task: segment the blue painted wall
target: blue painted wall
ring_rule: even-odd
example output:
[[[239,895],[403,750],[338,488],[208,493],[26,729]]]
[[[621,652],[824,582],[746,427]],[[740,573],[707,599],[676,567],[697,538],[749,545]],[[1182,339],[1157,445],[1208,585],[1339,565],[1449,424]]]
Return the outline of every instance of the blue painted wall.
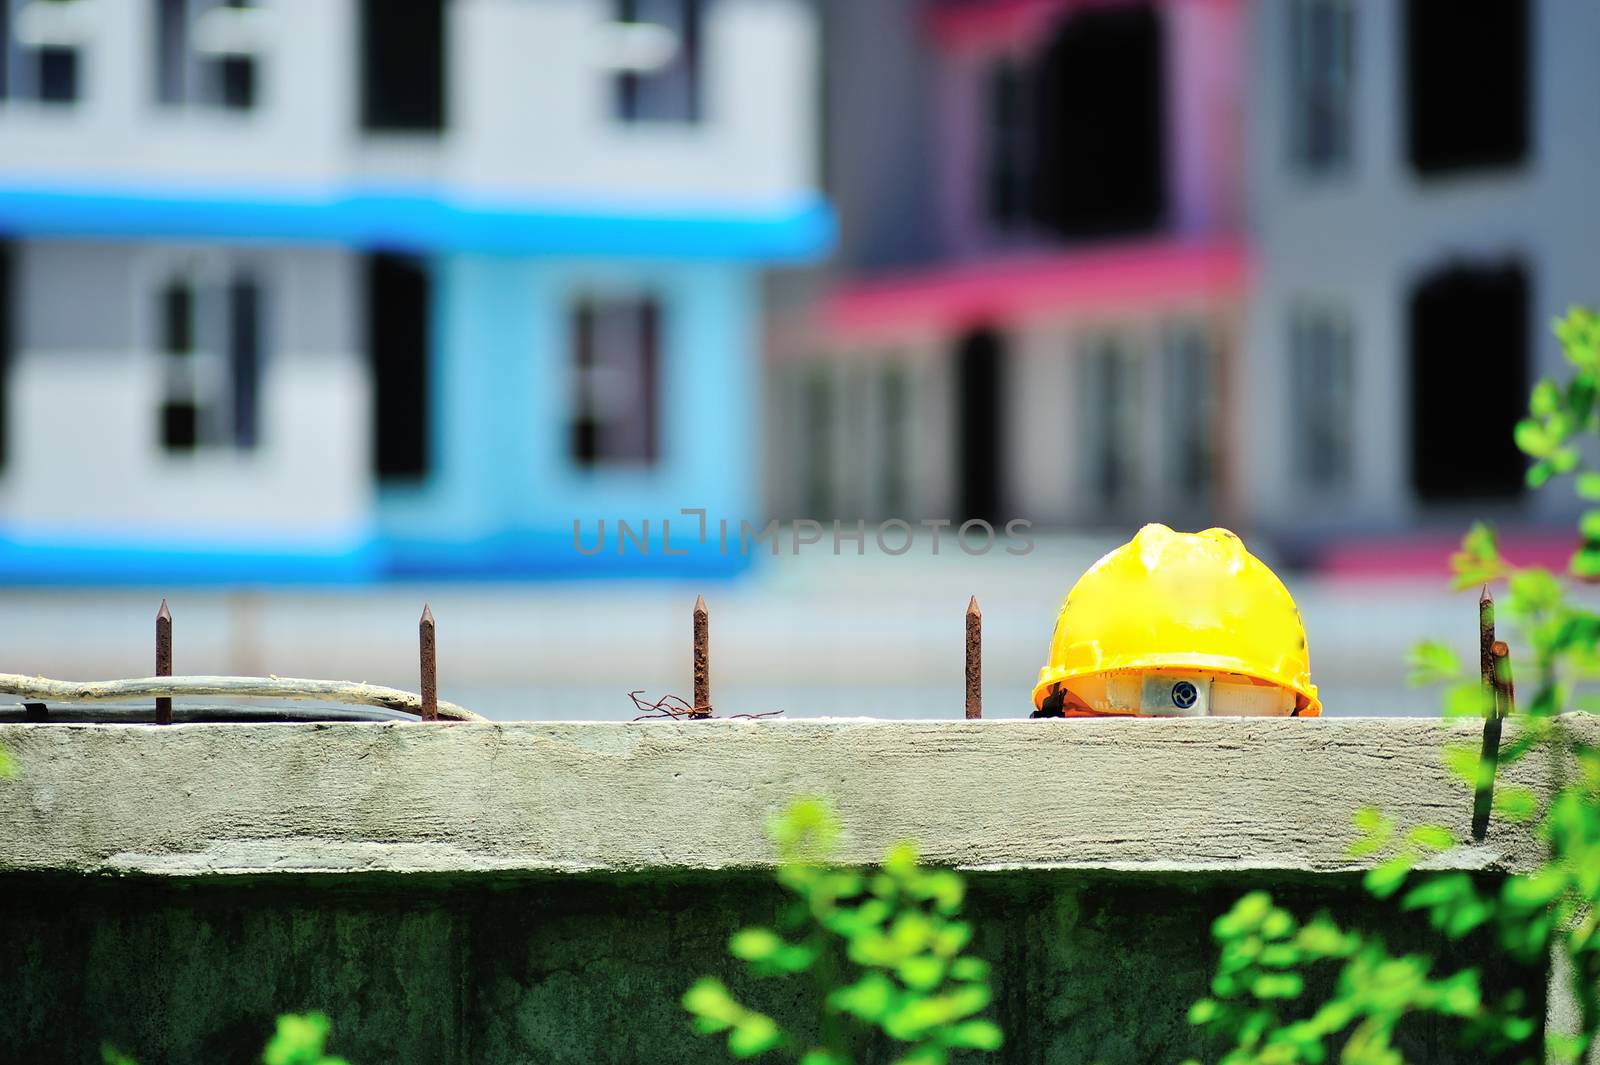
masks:
[[[434,324],[430,476],[418,486],[387,486],[380,492],[379,527],[396,573],[512,573],[553,575],[732,573],[744,565],[736,550],[722,554],[714,536],[716,519],[756,519],[760,366],[756,279],[750,266],[708,261],[526,259],[452,253],[433,259]],[[660,457],[652,467],[580,469],[569,458],[571,306],[585,292],[650,293],[662,302]],[[618,518],[637,531],[649,521],[649,553],[618,545]],[[682,507],[705,508],[714,532],[705,546],[694,543],[699,521],[679,514]],[[573,519],[580,520],[584,547],[592,548],[605,520],[605,548],[585,556],[573,547]],[[662,553],[662,519],[672,520],[672,547],[686,556]]]

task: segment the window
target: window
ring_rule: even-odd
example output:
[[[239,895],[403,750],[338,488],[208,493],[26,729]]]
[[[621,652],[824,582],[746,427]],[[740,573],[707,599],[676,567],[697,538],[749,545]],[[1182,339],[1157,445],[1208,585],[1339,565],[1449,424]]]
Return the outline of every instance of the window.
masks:
[[[366,312],[368,356],[373,380],[373,441],[375,469],[380,480],[418,480],[428,473],[430,434],[428,394],[431,309],[430,279],[421,261],[401,255],[375,254],[366,261]]]
[[[834,513],[835,506],[833,472],[835,441],[834,393],[831,366],[827,361],[806,368],[803,389],[802,433],[798,448],[803,466],[804,504],[808,514],[819,520]]]
[[[1001,520],[1004,422],[1001,407],[1008,354],[1006,338],[994,327],[982,325],[961,337],[956,352],[958,448],[958,504],[961,519]]]
[[[1525,411],[1528,392],[1528,282],[1521,266],[1512,265],[1451,265],[1422,280],[1413,291],[1409,306],[1413,488],[1423,501],[1451,501],[1517,497],[1523,489],[1526,463],[1513,441],[1514,426]]]
[[[160,438],[166,451],[185,453],[208,447],[254,448],[259,438],[259,386],[262,356],[263,315],[260,285],[246,273],[222,278],[197,270],[176,274],[163,285],[157,296],[157,348],[163,364],[163,400],[160,413]]]
[[[1176,499],[1194,501],[1209,497],[1216,475],[1218,398],[1217,391],[1218,355],[1215,331],[1207,325],[1195,323],[1168,328],[1164,337],[1162,376],[1163,408],[1163,463],[1170,492]]]
[[[265,11],[250,0],[152,0],[156,10],[155,59],[157,101],[165,105],[200,105],[247,111],[256,105],[258,94],[258,63],[263,41]]]
[[[1529,21],[1527,0],[1406,0],[1406,70],[1409,158],[1415,170],[1424,175],[1474,168],[1513,165],[1523,160],[1528,147],[1529,65]]]
[[[571,456],[577,466],[589,468],[606,465],[650,465],[658,458],[660,311],[657,301],[647,298],[584,298],[577,303],[572,316],[574,415],[571,424]]]
[[[1290,142],[1293,161],[1307,171],[1326,171],[1348,164],[1352,148],[1353,15],[1350,0],[1295,0],[1290,7]]]
[[[1289,429],[1294,476],[1298,484],[1312,491],[1338,492],[1346,487],[1352,477],[1352,440],[1354,404],[1353,330],[1349,315],[1339,309],[1305,306],[1293,314],[1290,325],[1290,371],[1292,424]]]
[[[910,408],[910,382],[906,366],[897,359],[882,366],[880,381],[881,421],[881,440],[878,493],[879,511],[887,516],[900,516],[909,502],[910,460],[908,436],[911,429]]]
[[[1160,225],[1166,210],[1165,151],[1165,77],[1161,20],[1155,12],[1144,4],[1087,9],[1067,16],[1044,51],[1037,79],[1033,120],[1036,162],[1034,206],[1038,221],[1065,237],[1080,237],[1145,232]]]
[[[365,128],[376,131],[440,132],[445,126],[445,103],[447,36],[446,0],[361,0],[360,13],[362,88],[362,120]]]
[[[86,0],[0,0],[0,79],[0,98],[53,103],[72,103],[81,97],[81,50],[92,29],[91,11]]]
[[[1090,341],[1082,361],[1079,420],[1084,434],[1085,480],[1091,493],[1103,506],[1130,503],[1136,495],[1139,477],[1141,383],[1137,355],[1121,337],[1103,336]]]
[[[1020,64],[1009,58],[1002,58],[992,65],[986,74],[987,132],[984,190],[986,210],[989,220],[999,228],[1009,227],[1025,219],[1030,213],[1028,178],[1029,174],[1025,76]]]
[[[615,0],[615,21],[611,28],[609,65],[614,72],[616,117],[625,122],[697,122],[701,116],[702,40],[703,0]]]

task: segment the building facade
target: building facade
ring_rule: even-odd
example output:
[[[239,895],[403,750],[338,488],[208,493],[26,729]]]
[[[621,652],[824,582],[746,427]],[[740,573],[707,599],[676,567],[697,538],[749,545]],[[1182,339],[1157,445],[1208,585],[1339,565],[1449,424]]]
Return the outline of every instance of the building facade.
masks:
[[[658,522],[688,505],[737,516],[755,508],[760,269],[824,251],[833,225],[814,178],[816,26],[804,0],[103,0],[0,0],[0,231],[5,234],[4,460],[0,467],[0,578],[13,580],[364,579],[388,575],[718,571],[738,563],[713,551],[577,553],[575,522],[592,542],[597,521]]]
[[[1600,252],[1584,191],[1600,163],[1600,75],[1580,46],[1600,31],[1600,11],[1578,0],[1520,0],[1472,6],[1437,0],[898,0],[866,13],[851,4],[830,5],[830,184],[844,239],[812,309],[773,331],[774,507],[829,516],[1029,518],[1044,526],[1225,523],[1305,543],[1459,523],[1467,513],[1535,523],[1572,513],[1559,494],[1526,495],[1510,433],[1534,377],[1561,364],[1548,322],[1569,304],[1599,300]],[[900,42],[883,57],[848,44],[863,34]],[[892,109],[923,102],[891,128]]]

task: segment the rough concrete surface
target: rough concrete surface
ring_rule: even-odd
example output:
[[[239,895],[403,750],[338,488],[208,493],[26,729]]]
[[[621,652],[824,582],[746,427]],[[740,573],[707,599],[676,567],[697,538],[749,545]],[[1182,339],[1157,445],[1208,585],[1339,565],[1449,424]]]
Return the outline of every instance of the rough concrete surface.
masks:
[[[767,818],[799,794],[832,797],[848,827],[847,858],[867,862],[898,838],[918,839],[931,860],[964,868],[1335,871],[1354,867],[1346,852],[1354,810],[1374,803],[1406,824],[1437,821],[1467,835],[1471,803],[1440,762],[1446,742],[1477,743],[1478,725],[1420,720],[1201,719],[1170,721],[556,723],[106,726],[17,724],[0,725],[0,740],[22,765],[17,777],[0,783],[0,870],[200,875],[311,872],[441,873],[702,870],[763,867],[774,857],[763,830]],[[1526,827],[1496,821],[1484,843],[1449,859],[1466,867],[1519,868],[1535,851]],[[1540,789],[1549,766],[1531,758],[1512,769],[1510,779]],[[1574,718],[1565,727],[1595,733],[1595,720]]]
[[[1171,1063],[1207,1050],[1183,1014],[1205,992],[1216,958],[1208,927],[1243,891],[1265,886],[1304,917],[1323,908],[1454,967],[1472,946],[1442,944],[1416,915],[1371,904],[1346,853],[1352,810],[1373,802],[1405,822],[1440,821],[1465,834],[1471,799],[1439,766],[1445,742],[1477,742],[1474,725],[1391,719],[933,723],[851,722],[612,724],[0,726],[20,771],[0,784],[0,911],[6,914],[0,988],[9,1023],[0,1061],[94,1062],[103,1038],[151,1065],[252,1061],[278,1011],[326,1009],[336,1025],[333,1049],[357,1065],[485,1065],[649,1062],[655,1065],[726,1060],[720,1047],[691,1033],[676,999],[697,975],[718,974],[752,1003],[796,1024],[813,1013],[809,988],[748,978],[725,954],[733,930],[773,920],[779,900],[762,822],[798,793],[828,794],[846,819],[848,857],[867,862],[898,838],[917,837],[930,859],[969,868],[975,952],[995,963],[995,1015],[1009,1039],[997,1062],[1059,1065]],[[1525,829],[1496,824],[1485,843],[1450,860],[1488,876],[1526,864],[1535,851]],[[1407,1022],[1408,1059],[1435,1064],[1483,1060],[1444,1028]],[[1494,970],[1488,980],[1543,998],[1544,973]],[[1538,790],[1550,766],[1530,758],[1513,776]],[[1593,742],[1593,721],[1564,722]]]

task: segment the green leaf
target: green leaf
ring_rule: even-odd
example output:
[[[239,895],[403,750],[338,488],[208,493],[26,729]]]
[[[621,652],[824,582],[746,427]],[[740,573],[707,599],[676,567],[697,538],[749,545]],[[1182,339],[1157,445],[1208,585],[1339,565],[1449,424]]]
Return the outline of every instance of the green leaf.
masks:
[[[885,1016],[894,1004],[896,991],[890,979],[881,972],[870,972],[854,983],[835,990],[828,997],[828,1004],[834,1008],[870,1022],[877,1022]]]
[[[1600,576],[1600,545],[1594,545],[1586,544],[1569,559],[1569,570],[1574,576],[1587,580],[1592,580]]]
[[[1240,898],[1229,912],[1213,921],[1213,936],[1219,939],[1231,939],[1254,930],[1272,909],[1271,896],[1263,891],[1254,891]]]
[[[1455,578],[1453,586],[1458,589],[1475,585],[1498,579],[1506,566],[1499,555],[1495,534],[1489,526],[1477,521],[1464,536],[1459,550],[1451,556],[1450,562]]]
[[[1383,850],[1392,840],[1396,826],[1394,820],[1383,816],[1374,806],[1360,808],[1353,816],[1353,822],[1363,835],[1349,846],[1348,852],[1351,857],[1366,857]]]
[[[1298,973],[1277,973],[1258,975],[1251,985],[1252,994],[1259,999],[1290,999],[1299,997],[1303,990],[1303,979]]]
[[[1562,597],[1562,588],[1560,582],[1549,570],[1538,567],[1529,567],[1516,570],[1509,577],[1509,589],[1515,610],[1520,613],[1531,614],[1558,606]]]
[[[1541,458],[1547,457],[1559,442],[1545,427],[1541,422],[1531,418],[1526,418],[1519,421],[1514,428],[1513,438],[1518,448],[1530,457]]]
[[[100,1049],[103,1065],[138,1065],[135,1059],[123,1053],[114,1046],[108,1042],[102,1042]]]
[[[686,1010],[714,1027],[703,1026],[701,1030],[720,1031],[732,1026],[743,1013],[743,1008],[735,1001],[721,981],[711,977],[702,977],[684,993],[681,1003]]]
[[[915,991],[928,991],[937,987],[944,980],[946,965],[942,959],[929,955],[916,955],[901,962],[896,970],[896,974],[907,987]]]
[[[971,1019],[959,1023],[950,1028],[942,1041],[949,1047],[988,1051],[998,1050],[1003,1042],[1003,1035],[999,1027],[992,1021],[985,1019]]]
[[[1559,866],[1546,866],[1531,873],[1510,877],[1503,885],[1502,896],[1508,904],[1521,909],[1535,909],[1544,907],[1561,895],[1568,885],[1567,874]]]
[[[1543,379],[1536,384],[1530,396],[1529,409],[1531,414],[1539,418],[1544,418],[1554,413],[1561,405],[1561,392],[1553,380]]]
[[[772,1049],[782,1042],[782,1033],[774,1019],[758,1013],[747,1012],[728,1035],[728,1045],[730,1052],[741,1058],[753,1057]]]
[[[1408,664],[1411,670],[1407,683],[1412,686],[1425,686],[1456,679],[1460,675],[1461,667],[1458,657],[1449,646],[1439,641],[1424,641],[1414,645],[1408,657]]]
[[[1453,685],[1446,691],[1444,703],[1444,715],[1451,718],[1470,717],[1482,718],[1488,716],[1493,706],[1493,695],[1486,691],[1479,680],[1470,680]]]
[[[1452,832],[1443,826],[1435,825],[1417,825],[1408,832],[1407,837],[1411,842],[1423,848],[1440,851],[1448,850],[1456,845],[1456,840]]]
[[[324,1013],[312,1012],[304,1014],[284,1014],[277,1017],[276,1031],[261,1054],[264,1065],[316,1065],[323,1054],[326,1039],[332,1024]]]
[[[1450,773],[1469,785],[1475,786],[1477,782],[1480,753],[1478,746],[1464,743],[1452,743],[1445,746],[1442,753],[1445,766]]]
[[[977,981],[986,980],[990,973],[990,966],[986,961],[972,957],[959,957],[952,962],[950,968],[950,974],[953,979],[964,981]]]
[[[1581,515],[1579,523],[1580,533],[1586,541],[1600,541],[1600,509],[1588,509]]]
[[[1585,471],[1576,477],[1574,485],[1577,495],[1581,498],[1588,501],[1600,501],[1600,472]]]
[[[1363,881],[1368,892],[1380,898],[1386,898],[1395,893],[1404,882],[1414,866],[1416,859],[1414,854],[1404,853],[1391,858],[1368,870],[1364,876]]]
[[[1501,785],[1496,791],[1493,800],[1494,811],[1507,819],[1515,821],[1525,821],[1531,819],[1536,811],[1536,799],[1533,792],[1527,788]]]
[[[1212,999],[1200,999],[1191,1005],[1187,1017],[1189,1023],[1196,1026],[1208,1024],[1217,1018],[1221,1012],[1221,1005]]]
[[[840,1058],[821,1048],[810,1048],[799,1060],[798,1065],[849,1065],[846,1059]]]
[[[785,941],[772,930],[764,928],[748,928],[738,932],[730,938],[728,948],[731,954],[743,960],[757,962],[769,960],[786,946]]]

